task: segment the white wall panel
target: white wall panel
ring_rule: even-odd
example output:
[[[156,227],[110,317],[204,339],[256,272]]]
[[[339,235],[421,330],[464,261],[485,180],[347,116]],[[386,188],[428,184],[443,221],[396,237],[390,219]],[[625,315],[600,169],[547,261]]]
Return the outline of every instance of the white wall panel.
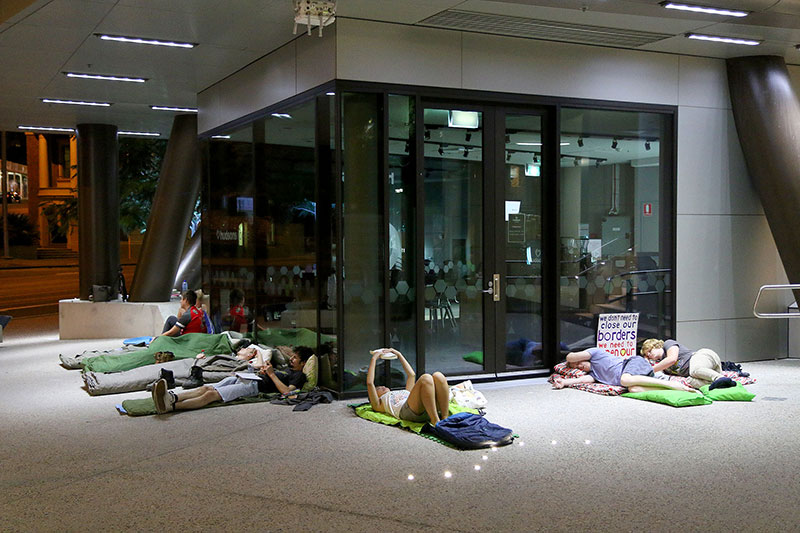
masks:
[[[345,79],[442,87],[461,87],[461,32],[345,19],[339,19],[337,23],[337,78]]]
[[[707,107],[725,109],[731,109],[730,97],[728,87],[725,60],[685,56],[678,56],[680,61],[679,80],[679,105],[684,106]]]
[[[678,104],[678,56],[541,41],[471,33],[464,33],[463,66],[463,88],[508,92],[673,105]]]
[[[332,80],[336,77],[336,24],[323,30],[323,36],[319,37],[317,32],[312,32],[311,36],[306,35],[296,40],[297,77],[296,84],[296,92],[299,93]]]
[[[763,210],[748,173],[738,138],[732,112],[728,109],[721,109],[683,106],[679,108],[678,127],[678,149],[677,214],[763,214]]]
[[[760,320],[753,317],[749,318],[726,320],[708,320],[681,322],[677,323],[677,336],[679,342],[692,349],[709,348],[717,352],[722,361],[751,361],[785,357],[786,349],[786,322],[781,320]]]

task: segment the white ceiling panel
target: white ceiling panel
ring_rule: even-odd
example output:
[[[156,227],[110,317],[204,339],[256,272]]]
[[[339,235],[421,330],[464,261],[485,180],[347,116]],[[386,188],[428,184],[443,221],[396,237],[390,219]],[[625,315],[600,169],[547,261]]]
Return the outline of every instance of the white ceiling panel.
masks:
[[[768,10],[774,12],[779,13],[796,15],[800,16],[800,0],[783,0],[778,2],[772,7],[768,8]]]
[[[68,28],[78,32],[90,32],[107,14],[112,9],[113,4],[91,0],[52,0],[26,16],[20,18],[18,22],[46,28]]]
[[[380,21],[413,24],[444,10],[461,6],[464,2],[460,0],[412,0],[400,2],[393,0],[345,0],[337,3],[337,16]]]
[[[54,27],[48,28],[47,32],[42,32],[41,26],[35,26],[22,23],[12,26],[0,34],[0,47],[9,47],[18,48],[22,54],[27,50],[44,50],[67,59],[86,37],[84,33],[75,31],[69,28]]]

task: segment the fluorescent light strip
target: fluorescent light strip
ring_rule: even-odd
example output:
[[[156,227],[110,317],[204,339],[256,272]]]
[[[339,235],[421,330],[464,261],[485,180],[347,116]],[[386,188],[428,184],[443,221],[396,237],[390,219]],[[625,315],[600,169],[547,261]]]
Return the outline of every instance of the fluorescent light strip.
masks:
[[[105,107],[109,107],[112,105],[110,103],[102,102],[76,101],[68,100],[54,99],[42,98],[42,103],[55,104],[77,105],[86,106]]]
[[[278,118],[290,119],[292,118],[290,114],[282,113],[272,113],[271,116]]]
[[[229,135],[215,135],[210,137],[212,138],[210,139],[229,139],[232,137]]]
[[[731,44],[753,46],[761,44],[761,41],[745,39],[733,38],[726,37],[695,34],[686,34],[686,38],[692,39]]]
[[[94,34],[102,40],[113,41],[137,44],[143,44],[160,46],[184,48],[194,48],[198,43],[177,42],[173,41],[166,41],[155,39],[149,39],[127,36],[100,34]]]
[[[191,108],[172,107],[164,106],[156,106],[154,105],[149,107],[154,110],[165,111],[189,112],[197,113],[199,109]]]
[[[521,146],[542,146],[542,142],[517,142],[516,145]],[[560,146],[567,146],[571,144],[568,142],[560,142]]]
[[[678,3],[665,1],[661,3],[664,8],[685,11],[696,12],[723,16],[744,17],[748,16],[750,12],[738,10],[731,10],[723,8]]]
[[[62,132],[67,132],[71,133],[74,132],[74,129],[70,128],[50,127],[44,126],[28,126],[18,125],[18,129],[24,130],[39,131]]]
[[[160,133],[154,132],[146,132],[124,131],[119,131],[117,135],[133,136],[137,136],[156,137],[160,136]]]
[[[111,75],[89,74],[85,73],[63,72],[67,77],[74,78],[90,79],[110,81],[127,82],[143,83],[148,80],[145,78],[138,78],[122,76]]]

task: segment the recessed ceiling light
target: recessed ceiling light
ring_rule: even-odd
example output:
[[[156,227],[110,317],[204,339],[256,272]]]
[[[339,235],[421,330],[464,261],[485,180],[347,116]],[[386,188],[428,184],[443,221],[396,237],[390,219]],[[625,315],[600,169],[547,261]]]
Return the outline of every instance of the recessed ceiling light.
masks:
[[[210,139],[229,139],[232,137],[229,135],[215,135],[210,137],[212,138]]]
[[[145,78],[132,77],[112,75],[91,74],[87,73],[63,72],[67,77],[110,81],[127,82],[143,83],[148,80]]]
[[[25,130],[39,131],[62,132],[67,132],[71,133],[74,132],[74,129],[70,128],[53,127],[41,126],[28,126],[18,125],[18,129]]]
[[[740,17],[745,17],[749,15],[749,11],[733,10],[716,7],[687,4],[665,1],[660,3],[664,8],[678,10],[725,16]]]
[[[700,40],[730,44],[753,46],[761,44],[761,41],[755,40],[724,37],[689,33],[684,36],[690,39]]]
[[[110,103],[104,102],[78,101],[70,100],[54,99],[42,98],[42,103],[55,104],[77,105],[86,106],[105,107],[109,107],[112,105]]]
[[[199,44],[196,43],[180,42],[155,39],[151,39],[129,36],[112,35],[95,33],[97,34],[94,34],[102,40],[114,41],[137,44],[143,44],[160,46],[184,48],[193,48]]]
[[[154,105],[150,108],[154,110],[167,111],[188,112],[192,112],[197,113],[199,109],[193,108],[172,107],[166,106],[156,106]]]
[[[157,137],[161,134],[157,132],[147,132],[125,131],[118,131],[118,135],[132,136],[136,136]]]

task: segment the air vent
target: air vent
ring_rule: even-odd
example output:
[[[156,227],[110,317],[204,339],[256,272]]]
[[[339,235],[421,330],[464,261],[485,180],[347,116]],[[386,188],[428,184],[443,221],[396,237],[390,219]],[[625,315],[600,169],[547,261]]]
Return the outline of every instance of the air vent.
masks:
[[[519,17],[454,10],[446,10],[418,23],[418,25],[467,31],[555,41],[619,47],[634,48],[669,38],[675,35],[578,24]]]

